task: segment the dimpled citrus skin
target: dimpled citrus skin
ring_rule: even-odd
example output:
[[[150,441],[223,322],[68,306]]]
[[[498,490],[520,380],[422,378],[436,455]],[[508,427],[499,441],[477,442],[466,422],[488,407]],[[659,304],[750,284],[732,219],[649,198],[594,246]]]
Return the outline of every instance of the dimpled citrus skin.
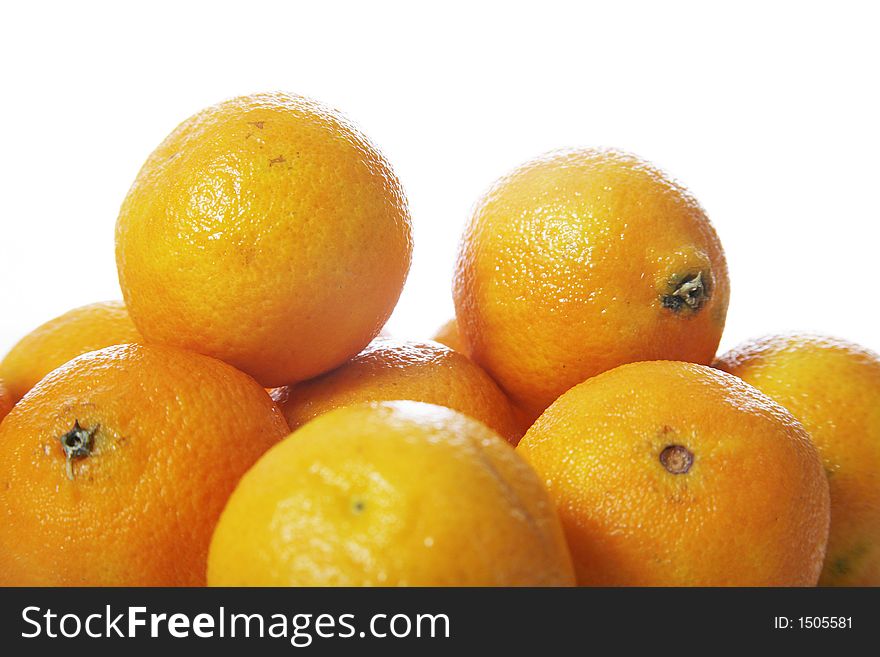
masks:
[[[232,99],[209,108],[186,120],[152,153],[138,175],[121,208],[116,231],[117,259],[121,286],[133,320],[147,340],[183,347],[222,359],[255,377],[265,387],[276,387],[319,375],[355,355],[379,332],[396,304],[409,268],[412,248],[410,218],[404,193],[387,160],[357,129],[339,114],[311,100],[291,94],[266,93]]]
[[[173,348],[124,345],[85,354],[50,374],[25,396],[0,425],[0,438],[5,446],[0,463],[0,552],[3,556],[0,585],[43,586],[204,586],[208,542],[223,506],[241,475],[270,447],[289,432],[278,408],[252,378],[217,360]],[[71,461],[69,474],[61,440],[76,424],[93,433],[91,453]]]
[[[438,330],[432,339],[462,354],[468,355],[469,351],[459,330],[457,320],[453,318],[442,325]]]
[[[573,585],[574,579],[569,555],[554,507],[533,470],[500,437],[480,423],[447,408],[404,400],[338,408],[308,423],[270,451],[243,477],[222,514],[210,546],[207,583],[218,586],[304,586],[321,585],[444,586],[542,586]]]
[[[560,397],[527,432],[517,449],[545,481],[560,513],[580,585],[761,586],[813,586],[817,582],[825,552],[829,523],[829,492],[821,461],[804,428],[782,407],[739,379],[702,365],[663,361],[624,365],[580,384]],[[689,469],[672,456],[682,446],[693,456]]]
[[[729,294],[727,268],[721,245],[703,210],[686,190],[646,162],[620,151],[587,149],[553,152],[527,163],[496,183],[477,204],[463,237],[457,262],[454,295],[458,324],[472,355],[519,405],[535,417],[563,392],[590,377],[626,362],[664,359],[711,363],[724,326]],[[700,274],[703,287],[698,309],[683,303],[683,284]]]
[[[41,379],[51,371],[80,355],[110,346],[141,341],[141,337],[131,320],[123,302],[111,301],[92,304],[74,309],[40,326],[20,340],[0,362],[0,377],[5,380],[8,389],[14,400],[20,399]]]
[[[2,380],[0,380],[0,423],[5,418],[12,408],[14,404],[11,396],[5,386]]]
[[[284,389],[273,394],[279,403],[292,430],[317,416],[338,407],[374,401],[413,400],[445,406],[481,421],[514,444],[523,435],[514,419],[513,411],[505,395],[484,371],[466,357],[438,343],[407,341],[378,338],[356,357],[344,365],[319,377]]]
[[[831,498],[831,527],[826,560],[819,584],[825,586],[880,586],[880,356],[855,344],[826,336],[793,333],[765,337],[745,343],[722,356],[715,365],[753,385],[792,412],[808,430],[824,462],[828,476]]]

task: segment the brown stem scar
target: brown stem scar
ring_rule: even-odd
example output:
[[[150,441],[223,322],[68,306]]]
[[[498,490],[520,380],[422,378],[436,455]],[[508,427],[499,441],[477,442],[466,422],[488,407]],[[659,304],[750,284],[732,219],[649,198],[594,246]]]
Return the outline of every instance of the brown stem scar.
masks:
[[[674,475],[684,474],[688,473],[693,464],[694,458],[694,454],[684,446],[680,445],[669,445],[662,450],[659,457],[660,462],[668,472]]]
[[[703,272],[699,272],[685,277],[674,287],[673,293],[660,296],[662,305],[676,313],[687,308],[694,312],[698,311],[710,297],[710,284],[708,275],[704,278]]]
[[[269,165],[271,166],[275,164],[278,164],[286,162],[285,158],[282,156],[278,156],[277,158],[273,158],[269,160]]]
[[[73,482],[74,476],[72,464],[74,460],[85,458],[91,455],[94,437],[101,425],[97,425],[92,429],[86,429],[82,428],[76,419],[73,428],[59,438],[63,450],[66,458],[66,470],[68,478]]]
[[[251,122],[248,122],[248,125],[252,125],[256,127],[258,129],[262,130],[264,127],[265,122],[263,121],[255,121]]]

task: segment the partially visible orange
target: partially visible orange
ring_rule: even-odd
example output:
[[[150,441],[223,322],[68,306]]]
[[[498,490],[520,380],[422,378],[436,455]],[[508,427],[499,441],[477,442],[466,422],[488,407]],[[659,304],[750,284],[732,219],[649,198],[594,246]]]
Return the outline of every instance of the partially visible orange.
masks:
[[[124,345],[85,354],[48,375],[20,401],[0,425],[0,441],[4,446],[0,467],[0,586],[204,586],[208,544],[219,514],[242,474],[270,447],[289,432],[281,413],[263,389],[252,379],[228,365],[204,356],[167,347]]]
[[[808,430],[823,459],[828,476],[831,498],[831,527],[827,556],[819,584],[827,586],[880,586],[880,356],[858,345],[826,336],[793,333],[763,337],[746,343],[730,351],[719,359],[717,366],[745,380],[790,410]]]
[[[6,389],[2,380],[0,380],[0,423],[10,411],[14,404],[12,398],[7,389]]]
[[[469,351],[466,344],[463,339],[459,330],[457,320],[454,317],[442,325],[438,330],[432,339],[460,353],[467,355]]]
[[[332,409],[364,402],[408,400],[430,403],[448,407],[481,421],[515,444],[522,435],[506,396],[483,370],[465,356],[438,343],[407,341],[380,338],[373,341],[363,352],[341,367],[314,379],[274,391],[273,396],[279,403],[291,428],[295,429],[315,417]]]
[[[124,304],[120,301],[110,301],[79,307],[43,324],[21,339],[0,362],[0,374],[14,400],[20,399],[41,379],[48,373],[79,355],[114,345],[138,342],[141,338],[130,318]]]
[[[224,360],[255,377],[265,387],[275,387],[310,378],[336,367],[358,353],[379,333],[395,306],[409,268],[412,248],[410,216],[403,190],[388,161],[364,135],[339,113],[310,99],[288,93],[262,93],[228,100],[199,112],[179,125],[147,159],[122,204],[116,227],[116,252],[121,288],[135,324],[148,341],[178,346]]]
[[[724,326],[729,294],[728,272],[721,244],[702,207],[681,185],[643,159],[615,150],[586,149],[554,152],[529,162],[497,182],[477,204],[463,237],[456,267],[454,297],[458,325],[472,356],[533,419],[570,387],[599,373],[628,362],[665,359],[711,364]]]
[[[445,407],[409,401],[354,405],[331,411],[306,424],[264,455],[243,477],[222,514],[212,540],[208,562],[208,585],[222,586],[571,586],[574,582],[570,558],[554,507],[536,474],[503,439],[482,424]]]
[[[790,413],[750,385],[712,368],[688,363],[661,361],[623,365],[572,388],[551,405],[525,435],[517,449],[546,483],[560,513],[580,585],[703,586],[815,586],[822,568],[829,528],[829,487],[817,452],[802,425]]]

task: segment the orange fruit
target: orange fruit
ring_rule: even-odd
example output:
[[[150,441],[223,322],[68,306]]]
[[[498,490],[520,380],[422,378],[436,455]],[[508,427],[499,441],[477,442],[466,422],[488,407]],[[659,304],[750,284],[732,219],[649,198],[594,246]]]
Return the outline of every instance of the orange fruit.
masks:
[[[544,479],[560,513],[580,585],[703,586],[815,586],[822,566],[829,527],[829,492],[821,461],[804,428],[789,412],[755,389],[732,376],[702,365],[663,361],[625,365],[588,380],[562,395],[528,431],[516,449]]]
[[[808,430],[824,462],[830,486],[831,504],[831,526],[827,554],[819,584],[827,586],[880,586],[880,442],[880,356],[857,345],[833,338],[807,334],[770,335],[748,342],[721,357],[716,366],[745,380],[791,411]]]
[[[0,462],[0,552],[3,556],[0,585],[31,586],[203,586],[209,540],[223,506],[242,474],[272,445],[289,432],[278,408],[252,378],[217,360],[173,348],[124,344],[85,354],[47,376],[21,400],[0,426],[4,454]]]
[[[208,584],[219,586],[406,585],[415,586],[538,586],[574,584],[570,559],[554,508],[534,471],[497,435],[482,424],[447,408],[404,400],[343,407],[320,416],[271,449],[243,477],[224,510],[213,537],[208,560]]]
[[[469,350],[458,328],[458,324],[457,319],[453,318],[442,325],[435,335],[432,339],[462,354],[469,355]],[[535,418],[532,413],[514,404],[511,404],[515,423],[518,428],[515,433],[520,438],[531,425]],[[513,441],[515,445],[518,439]]]
[[[535,417],[564,391],[592,376],[627,362],[667,359],[711,363],[724,326],[729,294],[728,272],[721,245],[703,209],[685,189],[649,163],[620,151],[587,149],[554,152],[529,162],[496,183],[477,204],[463,237],[457,263],[454,295],[458,324],[472,355],[520,407]]]
[[[438,343],[406,341],[379,338],[373,341],[363,352],[341,367],[317,378],[273,392],[273,396],[279,403],[292,430],[317,416],[335,408],[365,402],[403,400],[421,401],[448,407],[481,421],[514,444],[521,436],[512,409],[505,395],[482,369],[463,355]]]
[[[254,376],[264,387],[275,387],[310,378],[339,365],[362,350],[381,329],[396,303],[408,271],[411,255],[411,225],[405,195],[391,167],[374,145],[340,114],[304,97],[281,93],[266,93],[232,99],[204,110],[182,123],[147,159],[123,203],[116,227],[116,252],[121,286],[134,322],[148,341],[178,346],[219,358]]]
[[[459,330],[457,321],[454,317],[442,325],[431,340],[438,342],[460,353],[467,355],[469,351]]]
[[[2,380],[0,380],[0,423],[10,411],[14,404],[11,396],[5,386]]]
[[[41,325],[19,341],[0,363],[0,378],[4,379],[14,401],[20,399],[41,379],[51,371],[80,355],[114,345],[138,342],[141,338],[130,318],[124,304],[120,301],[110,301],[79,307]]]

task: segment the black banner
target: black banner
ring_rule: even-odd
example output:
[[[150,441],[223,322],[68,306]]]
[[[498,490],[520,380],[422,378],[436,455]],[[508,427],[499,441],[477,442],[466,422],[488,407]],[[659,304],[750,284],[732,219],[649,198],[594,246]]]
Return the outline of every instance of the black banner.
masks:
[[[366,648],[389,654],[440,655],[464,647],[490,647],[494,650],[590,652],[607,645],[707,652],[717,647],[767,648],[823,645],[838,650],[849,646],[874,645],[880,636],[880,592],[876,589],[245,589],[0,589],[0,640],[5,654],[18,655],[25,651],[70,648],[87,650],[89,655],[117,654],[129,644],[161,649],[165,654],[190,654],[194,647],[210,648],[220,642],[246,649],[251,645],[262,655],[289,654],[304,651],[313,654],[344,654]]]

